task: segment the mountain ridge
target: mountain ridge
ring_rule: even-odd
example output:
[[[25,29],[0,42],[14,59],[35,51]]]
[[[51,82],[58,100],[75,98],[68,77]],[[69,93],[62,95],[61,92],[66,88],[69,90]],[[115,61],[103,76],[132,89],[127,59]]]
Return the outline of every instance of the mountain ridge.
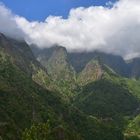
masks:
[[[95,58],[100,57],[100,58],[103,62],[105,64],[111,68],[117,73],[124,77],[131,78],[139,78],[139,73],[138,69],[137,72],[135,69],[139,68],[139,58],[135,58],[130,61],[125,61],[121,56],[117,55],[109,54],[101,52],[95,51],[93,52],[67,52],[68,58],[68,59],[70,63],[73,67],[77,73],[81,72],[89,61]],[[53,46],[50,48],[44,48],[40,49],[39,47],[32,45],[31,44],[31,48],[34,53],[37,59],[38,57],[39,59],[39,61],[42,62],[46,60],[48,60],[52,53],[56,48],[62,47],[60,46]],[[51,52],[51,53],[47,53],[45,52]],[[65,48],[64,46],[63,48]]]

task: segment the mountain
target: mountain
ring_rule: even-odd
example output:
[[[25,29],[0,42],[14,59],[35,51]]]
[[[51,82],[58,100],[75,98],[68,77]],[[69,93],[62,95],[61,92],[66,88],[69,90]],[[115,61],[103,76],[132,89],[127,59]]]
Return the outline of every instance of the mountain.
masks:
[[[2,34],[0,34],[0,46],[2,50],[6,53],[8,53],[11,57],[12,55],[13,61],[13,62],[25,72],[29,75],[32,75],[33,71],[32,66],[31,68],[31,64],[34,64],[39,65],[36,60],[28,45],[27,46],[26,42],[22,41],[17,41],[6,37]]]
[[[97,80],[101,78],[103,73],[102,68],[102,66],[101,66],[99,61],[97,60],[91,60],[79,74],[78,77],[78,83],[81,85],[85,85],[89,83]]]
[[[104,118],[108,117],[111,118],[118,115],[130,115],[137,109],[139,105],[138,99],[132,94],[138,92],[136,91],[131,92],[128,83],[127,85],[127,80],[123,78],[118,75],[111,69],[103,63],[96,60],[91,60],[85,67],[79,76],[80,76],[80,80],[82,87],[82,89],[79,94],[76,98],[75,100],[76,106],[88,114]]]
[[[136,97],[134,97],[132,93],[128,90],[128,87],[123,87],[120,79],[117,80],[120,80],[119,82],[114,80],[110,80],[105,78],[106,79],[101,79],[95,82],[88,84],[82,88],[82,89],[77,97],[76,96],[75,102],[76,106],[81,110],[82,110],[87,114],[103,118],[109,118],[113,119],[115,117],[119,116],[119,117],[123,115],[124,116],[131,116],[139,106],[139,102]]]
[[[56,87],[60,87],[62,88],[57,88],[59,92],[61,92],[66,95],[67,94],[68,96],[72,96],[72,91],[76,86],[76,77],[75,72],[73,68],[70,64],[67,58],[67,54],[66,49],[62,47],[57,47],[59,48],[56,48],[47,62],[46,69],[47,67],[48,73],[51,77],[53,79],[54,85],[58,86]],[[68,93],[66,92],[71,91]]]
[[[95,52],[90,52],[74,53],[68,53],[69,60],[71,63],[71,64],[78,73],[81,72],[88,62],[92,61],[91,60],[96,58],[99,57],[102,62],[115,71],[115,72],[124,77],[131,78],[139,78],[140,76],[140,72],[139,68],[140,64],[140,58],[135,58],[131,60],[127,61],[126,61],[120,56],[116,55],[108,54],[101,52],[93,51]]]
[[[105,53],[96,51],[92,52],[67,52],[67,54],[69,62],[74,69],[77,73],[81,72],[88,62],[98,57],[102,60],[102,62],[108,66],[115,71],[115,72],[124,77],[131,78],[139,78],[140,75],[139,68],[140,63],[139,65],[140,60],[139,58],[135,58],[131,60],[127,61],[124,60],[121,56],[110,54]],[[52,54],[55,50],[55,49],[61,47],[59,46],[54,46],[50,48],[39,49],[39,48],[34,45],[31,45],[31,48],[35,55],[42,64],[45,65],[47,59],[48,60]]]
[[[25,73],[29,76],[35,81],[39,84],[42,85],[47,88],[46,84],[49,83],[50,80],[46,70],[36,59],[30,48],[26,42],[20,40],[20,41],[12,39],[7,37],[2,34],[0,34],[0,48],[1,52],[2,52],[9,55],[11,58],[13,63]]]
[[[140,99],[140,87],[139,89],[140,82],[137,80],[124,78],[115,73],[113,70],[104,64],[99,60],[95,59],[96,60],[91,60],[80,73],[82,77],[84,73],[84,76],[81,81],[83,87],[81,89],[76,97],[74,101],[75,106],[76,106],[86,114],[90,115],[95,116],[104,120],[108,122],[108,123],[113,121],[114,124],[124,131],[124,129],[126,129],[124,135],[125,135],[125,139],[132,140],[134,139],[139,140],[140,138],[139,134],[139,130],[140,126],[139,127]],[[98,77],[99,73],[102,74]],[[84,85],[83,83],[84,80]]]
[[[83,86],[96,81],[101,79],[105,73],[111,74],[115,74],[115,72],[106,65],[101,62],[100,58],[96,58],[94,59],[89,61],[85,67],[78,75],[77,82],[78,80],[79,85]]]
[[[36,53],[40,51],[32,45],[31,47],[38,61],[46,68],[48,73],[52,80],[51,84],[51,89],[55,90],[60,92],[63,97],[64,95],[64,98],[67,98],[67,95],[70,99],[70,97],[74,96],[74,89],[77,87],[76,82],[76,73],[74,69],[70,63],[68,59],[68,56],[67,51],[64,47],[58,46],[53,47],[53,48],[42,50],[41,53]]]
[[[121,57],[97,52],[87,53],[70,53],[63,47],[59,46],[55,46],[51,48],[41,50],[33,45],[29,46],[25,41],[11,39],[0,33],[0,114],[0,139],[9,140],[14,140],[21,139],[25,140],[32,139],[30,140],[36,139],[40,140],[44,139],[53,140],[94,140],[119,140],[128,139],[139,138],[139,124],[140,89],[139,87],[140,83],[138,79],[139,75],[139,58],[135,59],[128,63],[124,61]],[[132,131],[135,135],[131,135]],[[132,79],[127,77],[134,77]]]
[[[67,52],[65,48],[58,46],[53,46],[55,47],[39,50],[41,49],[32,47],[32,49],[37,59],[45,66],[51,70],[48,70],[52,72],[58,78],[57,81],[61,81],[62,78],[65,82],[67,78],[64,76],[67,71],[71,71],[71,66],[76,76],[74,77],[76,78],[71,80],[70,85],[74,83],[76,86],[73,91],[74,94],[72,94],[70,102],[81,111],[85,114],[89,116],[95,117],[107,124],[107,125],[114,126],[120,130],[125,135],[125,139],[132,140],[134,139],[130,135],[126,135],[127,128],[131,122],[135,119],[135,115],[140,115],[138,111],[140,104],[140,93],[139,95],[140,90],[139,85],[140,85],[139,78],[139,58],[134,59],[129,61],[126,61],[120,56],[110,54],[106,54],[101,52],[89,52],[77,53]],[[63,85],[57,85],[57,87],[61,89]],[[62,71],[64,71],[64,75],[59,76]],[[70,66],[66,68],[66,64]],[[68,91],[71,88],[67,88]],[[64,95],[67,92],[63,92]],[[136,135],[137,138],[137,132]]]
[[[62,140],[92,140],[93,138],[96,140],[105,139],[123,140],[123,135],[120,129],[112,124],[106,124],[106,122],[93,116],[89,116],[84,113],[72,104],[61,98],[59,93],[47,90],[48,86],[41,82],[45,78],[50,76],[45,68],[36,60],[29,47],[25,42],[18,41],[16,40],[12,40],[1,34],[0,43],[0,115],[0,139],[9,140],[16,140],[21,139],[25,140],[32,139],[30,140],[37,139]],[[38,75],[38,79],[34,79],[34,75]],[[15,47],[15,44],[22,44],[20,49],[20,45]],[[44,77],[40,72],[41,70],[44,74]],[[34,67],[31,67],[33,63]],[[66,67],[67,64],[63,66]]]
[[[93,59],[97,58],[101,58],[99,59],[105,64],[111,68],[117,73],[123,76],[124,76],[128,77],[129,75],[130,68],[129,67],[126,63],[121,56],[114,55],[110,54],[102,53],[104,52],[100,52],[94,51],[96,52],[90,52],[74,53],[69,53],[69,58],[72,65],[76,70],[78,73],[83,70],[83,69],[86,65],[87,63]]]

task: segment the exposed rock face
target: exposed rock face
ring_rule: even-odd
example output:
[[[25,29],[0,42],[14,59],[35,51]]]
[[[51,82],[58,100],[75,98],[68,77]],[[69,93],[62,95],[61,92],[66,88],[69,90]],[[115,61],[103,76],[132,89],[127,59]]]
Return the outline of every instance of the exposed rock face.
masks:
[[[102,66],[98,60],[91,60],[80,73],[78,77],[78,83],[81,85],[85,85],[91,82],[98,80],[102,77],[104,71],[102,67]]]
[[[67,52],[65,48],[61,47],[57,47],[53,52],[51,56],[50,57],[47,62],[46,67],[51,78],[53,83],[51,84],[55,87],[52,87],[56,89],[63,94],[70,96],[72,96],[72,90],[75,88],[76,84],[76,77],[75,72],[73,68],[70,64],[67,56]]]
[[[47,74],[47,70],[41,65],[40,64],[36,59],[30,48],[26,42],[25,41],[21,41],[15,40],[8,38],[2,34],[0,34],[0,50],[4,53],[10,56],[11,61],[21,70],[26,73],[30,78],[31,76],[33,80],[39,84],[45,86],[43,87],[47,87],[47,84],[49,80],[49,78]]]

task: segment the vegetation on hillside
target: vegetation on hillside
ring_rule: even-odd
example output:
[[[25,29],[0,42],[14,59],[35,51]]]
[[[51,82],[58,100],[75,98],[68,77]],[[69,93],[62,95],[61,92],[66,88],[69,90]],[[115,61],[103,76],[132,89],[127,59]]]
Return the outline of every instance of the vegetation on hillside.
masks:
[[[140,110],[140,82],[139,80],[123,78],[111,69],[107,64],[108,61],[105,63],[96,57],[90,59],[91,61],[86,62],[85,67],[77,74],[71,64],[69,57],[66,51],[63,47],[53,49],[45,61],[43,58],[44,67],[36,60],[28,45],[26,43],[10,39],[2,35],[0,38],[0,115],[0,139],[7,140],[43,140],[41,139],[53,140],[123,140],[125,135],[125,140],[139,140],[140,125],[140,116],[139,118]],[[114,65],[111,60],[110,65],[116,66]],[[107,59],[107,56],[101,56]],[[118,62],[116,57],[115,61]]]

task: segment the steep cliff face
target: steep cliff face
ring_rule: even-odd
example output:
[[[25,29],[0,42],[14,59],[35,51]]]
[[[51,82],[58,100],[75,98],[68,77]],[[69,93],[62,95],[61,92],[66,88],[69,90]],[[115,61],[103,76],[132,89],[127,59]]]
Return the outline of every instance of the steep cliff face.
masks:
[[[78,77],[77,82],[78,80],[79,85],[83,86],[84,85],[89,84],[87,83],[93,82],[97,80],[101,79],[102,76],[104,72],[102,64],[99,62],[100,61],[95,59],[91,60],[79,74]]]
[[[72,91],[75,87],[76,89],[76,74],[72,66],[71,66],[67,57],[67,53],[66,49],[62,47],[57,47],[59,48],[56,48],[53,52],[51,56],[47,62],[46,69],[47,67],[48,73],[52,79],[54,87],[61,93],[66,96],[73,96],[73,92]]]
[[[13,62],[18,66],[20,66],[18,67],[29,75],[33,74],[32,73],[31,63],[35,63],[36,62],[32,52],[31,51],[29,47],[25,42],[21,41],[17,41],[6,37],[2,34],[0,34],[0,47],[3,51],[11,56],[12,56]]]
[[[36,56],[36,57],[41,64],[46,68],[49,75],[52,80],[51,81],[50,86],[51,90],[52,90],[60,92],[63,97],[64,95],[64,98],[71,97],[74,95],[74,91],[73,90],[77,87],[76,82],[76,73],[74,69],[70,63],[68,58],[68,54],[66,49],[63,47],[59,46],[55,46],[51,48],[47,49],[40,50],[34,46],[31,46],[32,49]]]
[[[39,84],[42,85],[47,88],[47,82],[48,84],[50,80],[48,74],[47,75],[47,70],[38,62],[34,56],[34,55],[31,50],[27,43],[25,41],[21,41],[15,40],[8,38],[2,34],[0,34],[0,51],[5,54],[9,55],[12,62],[14,64],[22,71],[28,75],[30,78],[31,76],[33,80]]]

